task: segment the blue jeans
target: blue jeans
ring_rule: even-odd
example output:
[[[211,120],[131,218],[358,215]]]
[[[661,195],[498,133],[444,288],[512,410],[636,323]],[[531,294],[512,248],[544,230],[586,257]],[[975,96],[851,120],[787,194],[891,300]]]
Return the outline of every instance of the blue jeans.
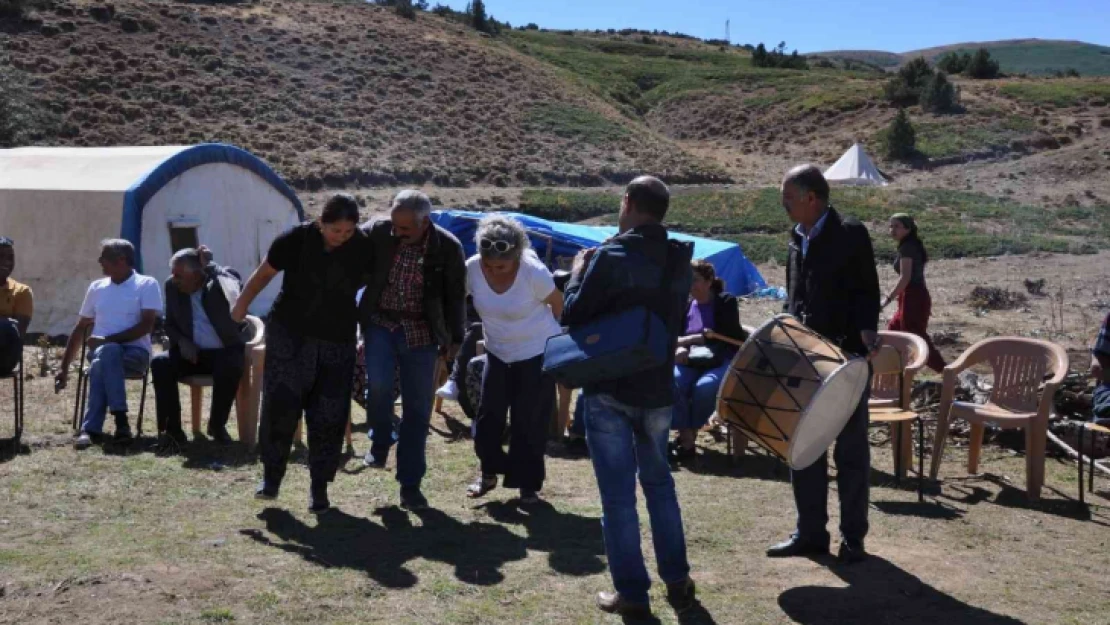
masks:
[[[1103,420],[1110,419],[1110,383],[1100,383],[1096,388],[1093,395],[1093,418]]]
[[[714,369],[702,369],[681,365],[675,365],[675,401],[671,429],[699,429],[705,425],[716,408],[718,392],[722,381],[728,372],[730,364],[725,363]]]
[[[145,348],[114,343],[109,343],[100,346],[88,355],[90,366],[88,376],[88,403],[81,430],[91,433],[101,433],[107,412],[118,413],[126,413],[128,409],[125,381],[126,375],[140,375],[146,372],[150,359],[150,354]]]
[[[588,394],[584,402],[587,441],[601,497],[603,512],[603,534],[608,562],[615,589],[628,601],[647,604],[650,582],[641,550],[635,488],[637,474],[646,499],[659,575],[666,584],[685,580],[689,571],[682,519],[668,462],[666,448],[672,413],[671,407],[647,409],[628,406],[605,394]]]
[[[402,329],[392,331],[372,323],[365,333],[365,353],[368,394],[367,408],[370,427],[368,437],[372,442],[371,452],[375,459],[384,461],[394,443],[398,445],[396,478],[402,487],[419,487],[426,470],[425,446],[434,398],[434,374],[439,351],[437,345],[409,348]],[[398,433],[393,429],[393,386],[395,374],[398,369],[401,383],[402,417]]]

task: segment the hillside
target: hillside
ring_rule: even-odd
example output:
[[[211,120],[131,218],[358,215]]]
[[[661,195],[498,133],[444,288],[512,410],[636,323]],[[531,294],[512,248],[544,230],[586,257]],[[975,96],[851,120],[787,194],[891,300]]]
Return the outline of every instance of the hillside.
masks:
[[[623,181],[644,170],[678,181],[711,182],[725,179],[718,165],[690,154],[583,90],[563,80],[552,69],[460,25],[426,13],[410,22],[380,7],[289,2],[219,5],[121,0],[108,5],[78,0],[41,11],[3,39],[5,98],[19,103],[11,143],[87,145],[230,142],[257,152],[302,189],[349,184],[529,185],[550,184],[603,184]]]
[[[980,48],[986,48],[999,63],[1003,72],[1010,74],[1025,74],[1033,76],[1048,75],[1068,69],[1075,69],[1083,76],[1110,76],[1110,47],[1075,41],[1023,39],[986,42],[968,42],[898,53],[862,50],[843,50],[815,53],[815,55],[829,58],[854,60],[889,68],[894,68],[914,58],[924,57],[931,62],[947,52],[972,52]]]

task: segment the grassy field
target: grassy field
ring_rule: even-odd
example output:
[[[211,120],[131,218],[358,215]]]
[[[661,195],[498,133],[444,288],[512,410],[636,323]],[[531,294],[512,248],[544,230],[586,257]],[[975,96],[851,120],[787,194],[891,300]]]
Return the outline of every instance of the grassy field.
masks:
[[[931,255],[936,258],[974,257],[1037,251],[1089,253],[1110,241],[1110,207],[1050,210],[969,192],[934,190],[891,191],[882,189],[840,188],[833,190],[833,202],[840,212],[857,217],[871,228],[877,256],[892,259],[895,249],[885,230],[889,215],[906,211],[915,217]],[[784,262],[790,222],[782,208],[777,188],[679,192],[673,198],[667,221],[677,230],[739,241],[748,257],[757,262],[771,258]],[[526,191],[521,195],[521,211],[549,218],[570,220],[604,216],[612,219],[620,202],[613,194],[566,191]]]
[[[146,438],[127,452],[111,448],[74,452],[67,430],[72,395],[54,396],[49,377],[28,380],[28,453],[0,460],[0,623],[27,625],[49,622],[203,624],[217,623],[576,624],[621,622],[594,610],[593,594],[609,587],[599,518],[600,507],[588,459],[550,456],[544,504],[524,509],[500,488],[478,503],[462,494],[477,465],[454,406],[433,420],[426,489],[434,509],[416,515],[400,510],[392,473],[365,470],[355,457],[348,460],[331,491],[338,510],[318,518],[306,513],[307,475],[303,450],[296,453],[279,502],[257,502],[250,496],[261,471],[255,459],[238,448],[195,442],[182,457],[155,457]],[[983,476],[963,477],[963,448],[949,444],[940,486],[928,485],[926,503],[917,503],[912,480],[896,488],[890,475],[891,453],[884,431],[874,431],[870,549],[874,556],[866,564],[841,568],[828,559],[777,561],[765,559],[762,549],[788,534],[794,517],[787,474],[778,463],[757,452],[735,466],[726,458],[724,445],[703,434],[699,467],[675,473],[701,606],[679,619],[667,608],[658,584],[652,588],[653,606],[661,623],[909,623],[914,624],[1109,623],[1110,595],[1103,592],[1110,559],[1110,482],[1103,480],[1089,511],[1076,507],[1073,467],[1050,459],[1044,501],[1030,506],[1022,493],[1024,462],[1020,455],[994,447],[984,450]],[[364,431],[362,411],[355,409],[356,430]],[[833,488],[831,529],[836,527],[836,496]],[[650,536],[645,527],[644,550],[650,556]],[[358,436],[357,452],[366,451],[365,439]],[[148,402],[147,428],[154,419]]]
[[[1071,68],[1078,71],[1084,76],[1110,76],[1110,48],[1087,43],[1068,41],[1051,41],[1015,40],[980,44],[958,44],[914,51],[898,54],[880,51],[836,51],[817,53],[823,56],[858,60],[881,66],[893,68],[908,60],[922,56],[932,61],[948,51],[973,52],[984,46],[994,59],[998,61],[1003,72],[1011,74],[1048,75]]]
[[[1003,85],[999,90],[1002,95],[1037,105],[1049,105],[1065,107],[1075,106],[1089,100],[1097,99],[1104,101],[1110,100],[1110,80],[1070,79],[1059,79],[1034,82],[1016,82]]]

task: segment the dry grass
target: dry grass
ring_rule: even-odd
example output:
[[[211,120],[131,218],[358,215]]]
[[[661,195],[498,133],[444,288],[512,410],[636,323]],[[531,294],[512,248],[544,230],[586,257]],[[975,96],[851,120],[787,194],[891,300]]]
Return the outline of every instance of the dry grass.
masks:
[[[0,623],[80,622],[85,623],[616,623],[592,608],[592,594],[609,586],[599,522],[600,507],[588,459],[549,457],[545,504],[533,510],[518,510],[510,493],[496,489],[484,503],[468,501],[462,493],[476,466],[469,441],[456,439],[458,412],[433,419],[426,491],[435,510],[417,515],[400,510],[392,474],[364,470],[356,457],[348,460],[332,491],[338,511],[317,519],[306,512],[307,471],[299,454],[278,503],[256,502],[250,495],[261,470],[253,458],[231,448],[196,442],[183,457],[153,456],[148,438],[124,455],[96,448],[78,454],[70,445],[68,420],[73,395],[54,396],[48,377],[28,381],[28,451],[0,464]],[[700,468],[675,472],[702,609],[677,621],[656,586],[651,597],[664,623],[1110,623],[1110,596],[1103,592],[1110,559],[1110,483],[1103,480],[1088,512],[1076,505],[1073,466],[1050,459],[1044,501],[1030,506],[1022,493],[1024,461],[1014,452],[988,447],[981,476],[963,478],[964,450],[957,444],[948,446],[941,487],[928,486],[926,504],[917,504],[911,481],[896,489],[890,476],[891,454],[884,432],[875,431],[870,548],[876,556],[864,565],[844,569],[826,561],[772,561],[761,555],[765,546],[783,537],[793,525],[793,505],[784,469],[759,453],[736,466],[726,460],[724,446],[703,434]],[[362,411],[356,410],[356,428],[364,431]]]

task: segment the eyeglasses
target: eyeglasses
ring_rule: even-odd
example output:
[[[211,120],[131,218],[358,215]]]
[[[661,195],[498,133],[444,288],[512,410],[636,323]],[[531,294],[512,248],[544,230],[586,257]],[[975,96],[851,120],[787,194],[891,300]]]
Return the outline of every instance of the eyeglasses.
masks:
[[[516,245],[507,241],[501,240],[494,241],[487,239],[481,239],[479,242],[479,246],[481,250],[486,251],[492,250],[502,254],[506,253],[515,248]]]

